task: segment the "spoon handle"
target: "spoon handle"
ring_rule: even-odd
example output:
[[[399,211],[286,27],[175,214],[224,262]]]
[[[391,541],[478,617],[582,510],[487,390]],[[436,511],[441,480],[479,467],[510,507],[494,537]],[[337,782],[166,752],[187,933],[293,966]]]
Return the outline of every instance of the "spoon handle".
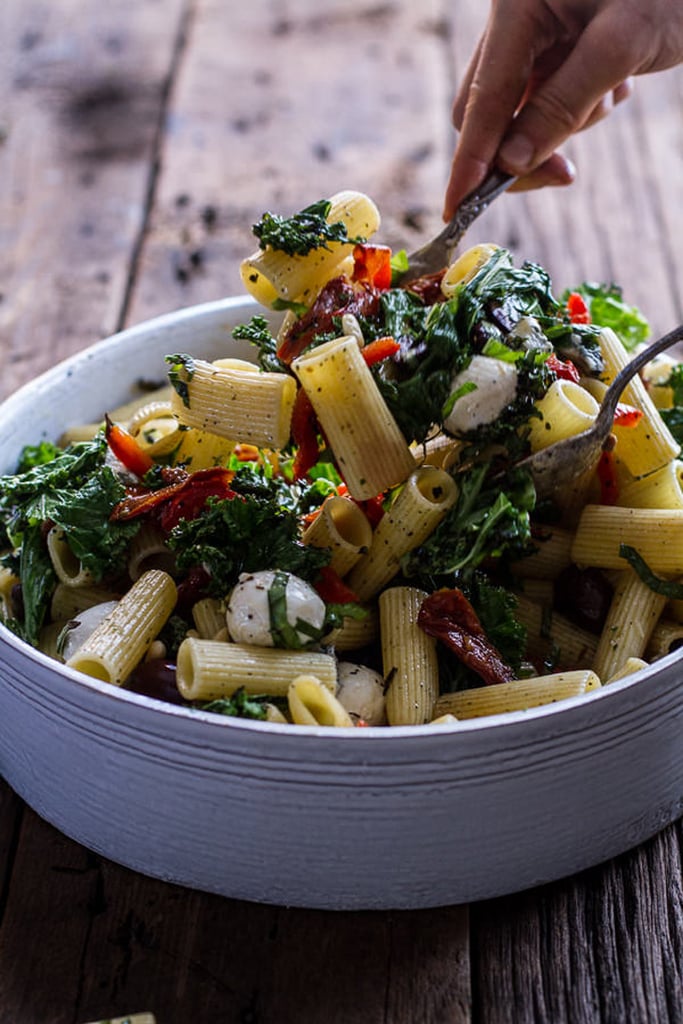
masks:
[[[683,341],[683,325],[680,325],[650,344],[631,359],[617,374],[609,386],[603,398],[600,411],[596,419],[596,423],[608,420],[611,425],[617,405],[622,393],[632,378],[644,368],[651,360],[662,352]]]
[[[479,186],[462,201],[451,220],[434,239],[418,250],[408,256],[409,269],[403,274],[402,278],[414,278],[437,272],[448,265],[453,251],[461,240],[472,223],[486,210],[493,200],[506,191],[516,179],[512,176],[494,169]]]

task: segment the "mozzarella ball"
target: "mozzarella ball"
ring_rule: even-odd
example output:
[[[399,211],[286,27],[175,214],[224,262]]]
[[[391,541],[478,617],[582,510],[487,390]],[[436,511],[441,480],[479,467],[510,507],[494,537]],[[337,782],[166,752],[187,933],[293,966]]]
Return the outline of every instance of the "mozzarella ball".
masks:
[[[446,431],[455,436],[461,436],[497,419],[505,408],[515,399],[517,387],[517,372],[513,364],[493,357],[475,355],[467,367],[454,376],[451,385],[451,394],[456,393],[467,386],[473,384],[474,388],[461,394],[456,400],[451,411],[444,420],[443,425]]]
[[[348,662],[340,662],[337,667],[338,673],[338,687],[336,695],[337,699],[350,714],[361,719],[369,725],[386,725],[384,679],[379,673],[365,666]]]
[[[110,601],[95,605],[82,611],[67,624],[69,627],[60,652],[65,662],[69,660],[91,635],[99,625],[118,605],[118,601]]]
[[[243,573],[230,595],[226,612],[226,621],[229,634],[233,642],[264,647],[285,646],[281,641],[276,644],[278,624],[272,622],[269,594],[276,577],[274,569],[251,573]],[[295,629],[300,646],[309,646],[315,639],[296,628],[297,620],[309,624],[318,635],[322,630],[326,613],[326,605],[310,585],[298,577],[288,573],[277,573],[287,578],[285,592],[286,622]]]

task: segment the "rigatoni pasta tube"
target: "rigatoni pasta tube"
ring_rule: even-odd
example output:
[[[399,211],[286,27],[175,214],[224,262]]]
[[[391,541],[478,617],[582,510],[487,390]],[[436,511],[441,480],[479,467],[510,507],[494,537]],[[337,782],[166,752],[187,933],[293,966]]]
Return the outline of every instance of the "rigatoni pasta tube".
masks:
[[[50,605],[50,618],[54,621],[59,621],[63,623],[67,620],[78,617],[81,612],[93,606],[114,600],[119,600],[121,595],[102,585],[97,585],[77,587],[69,586],[62,583],[58,583],[53,593]]]
[[[405,480],[414,468],[414,460],[407,442],[388,408],[370,371],[363,358],[356,337],[345,336],[325,343],[293,361],[292,366],[312,404],[321,426],[336,457],[340,471],[352,497],[362,500],[372,497]]]
[[[627,508],[591,504],[584,508],[578,523],[572,547],[572,560],[580,566],[593,566],[610,569],[624,569],[627,564],[620,554],[620,546],[623,544],[634,548],[653,572],[675,576],[683,574],[683,510],[639,508]]]
[[[204,639],[214,639],[225,630],[227,636],[226,615],[225,604],[216,598],[206,597],[195,602],[192,607],[192,617],[199,636]]]
[[[516,618],[527,630],[527,652],[529,657],[537,661],[545,662],[551,659],[556,663],[583,669],[592,668],[599,637],[589,631],[578,627],[566,617],[536,603],[519,593],[517,598]]]
[[[166,573],[160,570],[149,570],[140,577],[118,603],[116,607],[100,624],[85,642],[68,661],[67,665],[95,678],[120,686],[144,656],[175,607],[177,592],[173,579]]]
[[[295,678],[289,686],[287,695],[290,715],[293,723],[297,725],[344,727],[353,727],[353,722],[348,712],[337,699],[328,687],[323,684],[317,677],[310,675],[302,675]]]
[[[173,409],[181,423],[231,440],[235,439],[261,447],[283,448],[289,439],[291,418],[296,393],[296,382],[288,373],[261,372],[256,368],[222,368],[203,360],[182,357],[173,366],[173,373],[182,392],[173,394]]]
[[[65,531],[60,527],[54,525],[48,532],[46,542],[49,557],[56,575],[60,582],[67,586],[80,587],[87,585],[93,581],[92,573],[81,565],[80,561],[73,553],[66,539]]]
[[[379,635],[379,615],[375,604],[367,607],[367,613],[362,619],[349,616],[344,617],[340,626],[331,631],[325,639],[325,643],[330,645],[338,652],[354,651],[367,646],[376,640]]]
[[[552,674],[444,694],[436,701],[434,709],[435,717],[452,714],[459,720],[530,709],[584,694],[589,691],[600,687],[600,680],[596,673],[590,670],[580,670]]]
[[[620,457],[634,476],[642,476],[659,468],[680,454],[680,448],[661,416],[650,396],[642,379],[636,374],[625,388],[621,397],[621,402],[634,406],[643,413],[642,419],[633,427],[613,427],[617,440],[617,450]],[[600,335],[600,346],[606,369],[605,378],[609,383],[629,361],[629,354],[616,334],[610,328],[604,328]]]
[[[604,679],[614,676],[628,659],[642,657],[651,635],[666,603],[667,598],[651,590],[636,574],[632,569],[628,568],[619,575],[593,664],[594,671]]]
[[[187,700],[208,700],[231,695],[242,686],[250,694],[267,694],[273,696],[286,696],[291,682],[300,675],[313,675],[332,691],[336,689],[337,681],[336,662],[333,656],[319,652],[282,650],[192,637],[185,639],[179,647],[177,659],[177,685],[180,692]]]
[[[618,503],[623,506],[645,508],[658,508],[683,509],[683,489],[682,485],[683,471],[683,464],[678,460],[672,460],[660,469],[643,477],[632,479],[618,488]]]
[[[513,562],[510,567],[514,576],[524,579],[554,579],[571,564],[571,548],[574,536],[572,531],[554,525],[550,527],[544,527],[540,536],[532,538],[534,549],[531,554]]]
[[[677,649],[683,645],[683,625],[675,620],[660,618],[650,636],[648,642],[645,653],[648,659],[655,660]]]
[[[458,490],[453,478],[446,472],[435,467],[425,466],[414,470],[375,529],[369,552],[358,561],[348,577],[348,584],[360,601],[365,601],[379,592],[397,573],[403,556],[423,543],[431,534],[457,500]]]
[[[418,613],[427,593],[419,589],[408,587],[393,587],[383,592],[379,599],[380,627],[383,673],[387,685],[386,712],[389,725],[421,725],[433,719],[433,706],[438,694],[439,674],[435,640],[427,635],[417,624]]]
[[[353,566],[368,550],[372,542],[372,528],[368,519],[360,507],[348,498],[332,495],[325,500],[317,516],[305,531],[302,538],[304,544],[320,548],[329,548],[331,552],[330,567],[341,577],[345,576]]]
[[[240,272],[246,290],[263,305],[270,307],[276,299],[301,301],[310,304],[318,292],[334,274],[335,268],[353,253],[354,242],[330,241],[304,255],[292,255],[269,246],[258,250],[241,263]],[[327,224],[341,222],[345,225],[349,238],[369,238],[380,225],[380,213],[373,201],[363,193],[347,190],[331,196]]]
[[[563,379],[557,379],[550,387],[544,396],[534,405],[541,418],[535,416],[530,419],[529,440],[532,452],[537,452],[557,442],[582,432],[592,426],[599,411],[599,405],[593,397],[577,383]]]

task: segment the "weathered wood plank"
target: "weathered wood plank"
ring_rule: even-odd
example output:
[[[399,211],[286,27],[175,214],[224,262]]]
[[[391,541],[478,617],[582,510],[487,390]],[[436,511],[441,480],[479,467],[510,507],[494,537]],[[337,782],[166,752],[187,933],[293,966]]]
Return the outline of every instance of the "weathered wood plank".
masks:
[[[128,320],[133,323],[167,309],[244,291],[238,274],[239,261],[256,247],[249,228],[266,208],[290,212],[343,188],[359,188],[374,196],[383,213],[382,239],[411,248],[439,224],[451,135],[448,116],[450,97],[447,74],[450,58],[442,1],[373,3],[366,0],[320,4],[315,0],[299,0],[296,4],[280,2],[226,5],[199,2],[192,26],[190,54],[181,71],[173,99],[157,197]]]
[[[602,124],[575,137],[564,149],[577,165],[577,181],[570,187],[503,196],[469,231],[468,242],[493,241],[509,246],[518,260],[533,259],[548,269],[558,292],[586,279],[619,282],[628,301],[638,305],[651,321],[654,334],[662,334],[683,320],[683,278],[678,244],[683,228],[683,69],[636,79],[634,98],[620,106]],[[456,72],[460,75],[486,19],[488,4],[465,3],[456,5],[453,12],[453,35]]]
[[[475,906],[471,911],[476,1019],[491,1024],[508,1024],[512,1005],[516,1024],[551,1021],[555,1024],[622,1024],[626,1021],[642,1024],[674,1024],[683,1018],[683,889],[681,881],[681,824],[677,824],[634,851],[569,880],[528,893]]]
[[[3,141],[0,145],[0,353],[4,365],[0,392],[3,396],[51,364],[116,329],[127,288],[131,260],[145,221],[148,189],[167,81],[178,43],[184,0],[165,0],[162,18],[157,0],[125,0],[112,6],[93,0],[61,0],[57,3],[7,1],[0,6],[0,86]]]
[[[0,352],[16,359],[3,376],[3,391],[118,324],[238,290],[237,261],[251,245],[249,226],[265,207],[290,209],[342,187],[366,188],[384,209],[386,241],[412,244],[437,225],[452,139],[447,120],[450,97],[486,12],[480,0],[319,4],[311,0],[217,4],[197,0],[185,24],[181,0],[103,5],[92,0],[8,0],[0,9],[7,138],[0,150],[3,249]],[[66,1024],[139,1009],[155,1010],[160,1024],[218,1019],[334,1024],[354,1020],[406,1022],[587,1021],[673,1021],[682,1019],[680,829],[671,829],[639,851],[563,884],[471,908],[475,1003],[470,1015],[468,912],[457,908],[415,913],[336,915],[253,906],[186,891],[141,877],[84,852],[27,811],[16,852],[13,843],[16,797],[0,801],[0,868],[13,866],[0,931],[0,1019],[28,1024]],[[681,314],[680,273],[675,270],[683,178],[666,158],[680,149],[680,75],[640,83],[636,97],[606,124],[572,144],[581,176],[574,189],[502,199],[470,237],[495,239],[547,265],[560,287],[586,275],[616,278],[662,329]],[[170,74],[174,80],[161,150],[154,145]],[[155,184],[151,222],[145,220],[148,182]],[[657,312],[647,302],[654,290]]]

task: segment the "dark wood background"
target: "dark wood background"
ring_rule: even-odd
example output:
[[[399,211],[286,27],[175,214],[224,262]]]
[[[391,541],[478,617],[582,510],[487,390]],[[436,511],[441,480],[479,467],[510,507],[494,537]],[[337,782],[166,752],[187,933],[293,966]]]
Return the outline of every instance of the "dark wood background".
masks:
[[[174,308],[238,292],[238,260],[253,248],[250,226],[266,208],[289,212],[343,187],[371,193],[383,212],[382,240],[411,248],[438,226],[453,137],[449,124],[450,101],[487,12],[485,0],[248,0],[2,0],[0,11],[0,386],[3,396],[66,355],[124,326]],[[144,1009],[155,1012],[159,1024],[347,1024],[526,1024],[680,1024],[683,1020],[683,912],[680,823],[614,861],[552,886],[469,907],[410,912],[336,914],[251,905],[172,887],[120,868],[60,835],[0,783],[0,1024],[72,1024]],[[471,240],[494,240],[550,269],[558,291],[585,278],[617,280],[661,334],[683,319],[683,79],[680,69],[639,81],[634,98],[601,126],[575,139],[568,148],[580,171],[571,189],[504,197],[473,230]]]

